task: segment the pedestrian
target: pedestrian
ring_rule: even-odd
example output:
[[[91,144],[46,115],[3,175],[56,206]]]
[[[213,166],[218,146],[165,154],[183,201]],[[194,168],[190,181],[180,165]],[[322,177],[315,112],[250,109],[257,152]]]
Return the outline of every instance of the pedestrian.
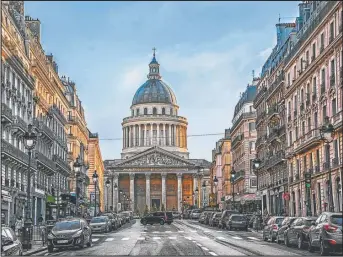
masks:
[[[13,231],[15,231],[16,220],[16,216],[15,215],[11,215],[10,224],[10,226]]]
[[[42,213],[38,219],[39,225],[41,225],[42,224],[44,219],[43,220],[43,216]]]
[[[24,225],[22,219],[22,218],[20,215],[17,219],[15,226],[15,230],[18,236],[20,236],[22,231],[23,225]]]

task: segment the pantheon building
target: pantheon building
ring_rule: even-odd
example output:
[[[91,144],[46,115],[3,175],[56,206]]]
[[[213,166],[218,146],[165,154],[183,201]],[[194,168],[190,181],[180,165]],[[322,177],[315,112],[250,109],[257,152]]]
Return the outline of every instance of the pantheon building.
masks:
[[[174,92],[162,79],[160,72],[160,65],[157,60],[154,52],[153,57],[149,65],[149,72],[147,81],[136,90],[130,109],[130,116],[123,119],[122,126],[122,146],[121,159],[108,160],[104,161],[108,186],[104,185],[105,195],[105,209],[122,210],[132,210],[142,212],[148,207],[151,211],[154,207],[160,209],[181,211],[184,205],[195,205],[202,207],[207,204],[210,191],[209,174],[210,163],[203,159],[189,159],[189,153],[187,147],[187,129],[188,123],[187,118],[179,115],[179,108]],[[123,195],[127,196],[125,201]]]

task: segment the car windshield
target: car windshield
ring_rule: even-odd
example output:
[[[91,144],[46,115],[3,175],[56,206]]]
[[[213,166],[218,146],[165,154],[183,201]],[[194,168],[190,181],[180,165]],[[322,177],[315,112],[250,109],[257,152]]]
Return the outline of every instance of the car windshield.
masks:
[[[200,213],[202,211],[198,210],[193,210],[193,213]]]
[[[275,224],[280,225],[281,225],[284,219],[285,218],[278,218],[275,220]]]
[[[231,220],[234,221],[244,221],[247,219],[243,216],[232,216]]]
[[[53,229],[54,231],[58,231],[73,230],[80,229],[81,225],[80,221],[78,220],[73,220],[71,221],[67,221],[57,222],[54,227]]]
[[[91,223],[101,223],[106,222],[106,219],[103,217],[94,217],[96,218],[92,218]]]
[[[342,226],[342,216],[334,215],[331,217],[331,222],[335,225]]]
[[[304,221],[304,225],[310,227],[312,224],[313,221],[314,223],[315,219],[307,219],[305,220]]]

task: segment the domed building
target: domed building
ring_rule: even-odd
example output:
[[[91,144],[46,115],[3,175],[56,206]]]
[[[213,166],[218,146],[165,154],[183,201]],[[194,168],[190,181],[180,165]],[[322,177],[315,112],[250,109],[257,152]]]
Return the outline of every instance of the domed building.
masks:
[[[187,149],[187,129],[188,123],[186,118],[178,115],[179,107],[174,93],[170,86],[163,81],[160,72],[160,65],[157,60],[154,52],[149,68],[148,80],[138,88],[133,98],[130,109],[131,115],[124,118],[122,123],[123,135],[123,147],[120,160],[108,160],[104,162],[107,175],[109,179],[108,185],[112,185],[112,193],[108,192],[105,201],[112,209],[131,210],[142,213],[148,208],[150,210],[155,209],[176,210],[180,211],[186,205],[196,205],[200,207],[204,204],[205,193],[201,188],[203,175],[209,170],[210,163],[201,159],[189,159],[189,153]]]

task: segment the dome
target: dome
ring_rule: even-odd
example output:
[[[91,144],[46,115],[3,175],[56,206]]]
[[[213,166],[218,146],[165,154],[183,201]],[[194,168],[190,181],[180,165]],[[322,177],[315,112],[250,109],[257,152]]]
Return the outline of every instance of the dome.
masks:
[[[154,52],[152,60],[149,65],[149,72],[148,79],[143,85],[139,87],[134,96],[132,103],[132,105],[151,103],[155,103],[170,104],[175,105],[177,104],[175,95],[170,87],[166,83],[162,81],[159,71],[159,64],[156,59],[155,52],[153,48]]]
[[[171,104],[175,105],[177,104],[175,95],[171,89],[166,83],[159,79],[149,79],[141,86],[139,88],[136,92],[133,99],[132,104],[132,105],[150,103],[156,103]]]

